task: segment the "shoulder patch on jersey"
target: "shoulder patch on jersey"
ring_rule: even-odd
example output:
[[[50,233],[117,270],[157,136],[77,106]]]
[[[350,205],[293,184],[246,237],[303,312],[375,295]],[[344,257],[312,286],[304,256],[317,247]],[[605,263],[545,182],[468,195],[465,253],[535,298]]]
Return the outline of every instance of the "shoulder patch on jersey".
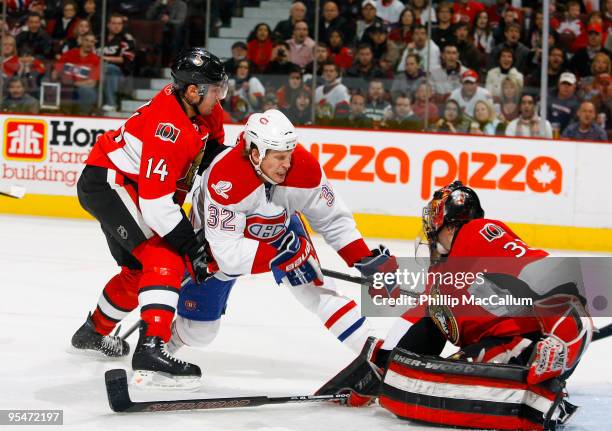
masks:
[[[211,187],[218,195],[223,197],[225,199],[229,199],[229,197],[227,193],[231,190],[233,186],[231,182],[227,181],[220,181],[215,184],[212,184]]]
[[[218,156],[210,167],[210,171],[207,182],[207,186],[210,194],[219,204],[225,205],[236,204],[240,202],[263,184],[256,174],[250,162],[242,154],[243,146],[238,146],[230,149]],[[225,183],[232,185],[230,189],[223,188],[221,191],[226,195],[224,196],[215,190],[215,186],[218,188]]]
[[[180,130],[170,123],[159,123],[156,129],[155,136],[159,138],[164,141],[175,143],[180,133]]]
[[[499,226],[493,223],[489,223],[485,224],[479,232],[489,243],[501,237],[505,234],[505,230]]]
[[[292,163],[284,182],[279,185],[284,186],[302,188],[314,188],[320,185],[322,174],[321,167],[317,159],[299,143],[292,154]]]

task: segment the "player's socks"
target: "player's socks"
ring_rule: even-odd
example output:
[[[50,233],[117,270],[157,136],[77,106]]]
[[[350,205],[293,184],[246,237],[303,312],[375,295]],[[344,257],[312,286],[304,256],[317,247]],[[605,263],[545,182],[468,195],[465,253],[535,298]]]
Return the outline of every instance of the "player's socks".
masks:
[[[118,322],[124,318],[134,309],[138,306],[137,287],[141,275],[141,271],[135,270],[131,270],[123,266],[121,272],[113,277],[105,286],[99,298],[96,308],[92,314],[92,320],[98,333],[105,335],[110,334]]]

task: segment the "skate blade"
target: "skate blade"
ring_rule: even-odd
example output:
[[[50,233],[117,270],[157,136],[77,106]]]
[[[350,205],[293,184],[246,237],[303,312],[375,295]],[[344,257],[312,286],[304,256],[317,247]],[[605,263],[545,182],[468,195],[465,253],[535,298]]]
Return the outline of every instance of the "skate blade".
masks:
[[[120,361],[125,359],[129,355],[129,351],[126,355],[120,356],[108,356],[102,352],[98,350],[92,349],[81,349],[70,345],[66,348],[66,352],[73,355],[77,355],[83,357],[100,361]]]
[[[195,391],[201,388],[201,377],[187,376],[173,376],[167,373],[144,370],[135,370],[130,382],[132,386],[137,389],[148,390],[153,389],[172,390]]]

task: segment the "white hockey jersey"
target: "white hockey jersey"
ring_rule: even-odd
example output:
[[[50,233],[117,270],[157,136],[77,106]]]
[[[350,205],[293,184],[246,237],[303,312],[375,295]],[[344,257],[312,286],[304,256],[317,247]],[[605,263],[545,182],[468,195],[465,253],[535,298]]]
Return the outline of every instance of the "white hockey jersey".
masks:
[[[240,138],[237,145],[222,152],[204,173],[200,188],[194,194],[194,210],[192,214],[192,222],[196,229],[203,227],[219,269],[227,275],[235,276],[243,274],[266,272],[270,270],[270,261],[277,253],[276,248],[269,244],[283,236],[287,229],[291,215],[297,211],[304,215],[312,228],[323,236],[326,242],[337,251],[349,266],[371,254],[356,226],[352,214],[336,194],[324,174],[317,160],[300,144],[293,152],[291,167],[283,183],[266,188],[244,152],[244,141]]]

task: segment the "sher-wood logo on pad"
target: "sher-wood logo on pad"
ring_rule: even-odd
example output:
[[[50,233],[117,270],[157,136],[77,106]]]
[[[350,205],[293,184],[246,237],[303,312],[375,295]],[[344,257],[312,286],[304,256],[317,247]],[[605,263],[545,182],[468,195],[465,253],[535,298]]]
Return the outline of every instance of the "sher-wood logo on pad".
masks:
[[[5,121],[3,155],[5,159],[17,161],[40,162],[46,159],[47,125],[46,121],[41,120],[14,118],[10,118]]]

